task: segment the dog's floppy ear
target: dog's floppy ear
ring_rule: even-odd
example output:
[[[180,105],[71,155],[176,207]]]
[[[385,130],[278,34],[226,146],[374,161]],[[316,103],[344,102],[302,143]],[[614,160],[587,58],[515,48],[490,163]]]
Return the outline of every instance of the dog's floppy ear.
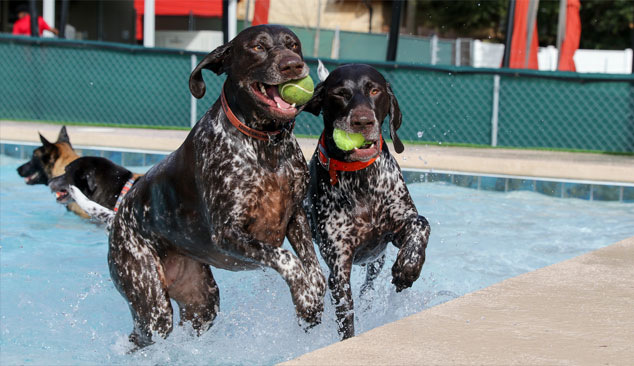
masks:
[[[315,116],[319,116],[322,108],[322,104],[324,99],[325,90],[324,83],[322,82],[317,85],[315,89],[312,97],[304,106],[303,110],[311,113],[315,115]]]
[[[60,131],[57,139],[57,143],[64,142],[71,146],[72,147],[66,128],[66,126],[63,126]]]
[[[402,121],[402,116],[398,102],[393,92],[389,83],[387,83],[387,91],[390,98],[390,118],[389,122],[390,128],[390,134],[393,141],[394,148],[397,153],[401,153],[404,151],[404,147],[396,132],[400,128]]]
[[[86,181],[89,191],[91,194],[96,190],[97,186],[97,184],[94,170],[88,170],[86,174]]]
[[[206,88],[202,75],[202,69],[208,69],[219,75],[225,72],[225,62],[230,52],[232,43],[231,42],[217,48],[203,58],[203,59],[192,72],[189,79],[189,86],[191,94],[198,99],[202,98],[205,94]]]
[[[320,59],[318,59],[318,66],[317,71],[318,77],[320,81],[321,82],[325,81],[328,76],[329,76],[329,72],[324,65]]]
[[[51,145],[53,145],[53,144],[49,142],[46,138],[41,135],[41,133],[39,133],[39,136],[42,143],[45,147],[47,147]]]

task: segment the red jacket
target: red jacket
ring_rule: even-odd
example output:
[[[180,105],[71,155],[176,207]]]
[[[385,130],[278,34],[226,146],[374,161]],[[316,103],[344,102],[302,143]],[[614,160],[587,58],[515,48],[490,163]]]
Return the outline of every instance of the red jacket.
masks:
[[[27,14],[27,15],[19,19],[14,23],[13,28],[13,35],[26,35],[31,36],[31,16]],[[39,16],[38,21],[39,35],[41,36],[44,30],[51,30],[52,28],[45,22],[41,16]]]

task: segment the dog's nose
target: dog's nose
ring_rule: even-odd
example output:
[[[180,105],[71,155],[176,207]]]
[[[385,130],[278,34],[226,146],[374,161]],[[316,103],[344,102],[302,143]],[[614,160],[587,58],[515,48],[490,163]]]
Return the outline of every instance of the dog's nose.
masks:
[[[375,118],[374,113],[370,110],[362,109],[360,110],[354,110],[350,117],[351,124],[353,128],[357,129],[361,129],[366,128],[372,126],[375,122]]]
[[[281,60],[279,65],[280,71],[284,76],[293,78],[301,75],[303,71],[304,67],[304,62],[300,59],[296,57],[286,57]]]

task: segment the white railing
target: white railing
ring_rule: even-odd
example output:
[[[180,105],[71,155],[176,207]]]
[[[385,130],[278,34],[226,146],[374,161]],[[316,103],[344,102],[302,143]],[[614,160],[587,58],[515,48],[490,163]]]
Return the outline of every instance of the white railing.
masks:
[[[605,73],[628,74],[632,73],[632,61],[633,53],[632,49],[618,50],[594,50],[580,49],[575,52],[574,59],[577,72],[590,73]],[[500,67],[504,51],[504,45],[495,43],[484,42],[479,40],[474,40],[472,52],[472,67],[478,67],[495,68]],[[553,45],[546,47],[540,47],[538,53],[538,59],[539,69],[545,71],[556,71],[558,51]]]

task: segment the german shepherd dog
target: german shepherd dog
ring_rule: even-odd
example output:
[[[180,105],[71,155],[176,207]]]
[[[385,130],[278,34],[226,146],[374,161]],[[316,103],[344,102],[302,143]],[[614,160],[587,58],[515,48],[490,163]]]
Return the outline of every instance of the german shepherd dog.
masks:
[[[42,184],[47,185],[52,178],[64,174],[66,165],[80,157],[74,150],[72,146],[65,125],[60,130],[56,143],[49,142],[45,137],[39,134],[42,145],[33,151],[31,160],[17,168],[18,174],[25,179],[25,183],[28,185]],[[66,206],[68,210],[73,212],[84,218],[90,217],[74,202],[69,202]]]

